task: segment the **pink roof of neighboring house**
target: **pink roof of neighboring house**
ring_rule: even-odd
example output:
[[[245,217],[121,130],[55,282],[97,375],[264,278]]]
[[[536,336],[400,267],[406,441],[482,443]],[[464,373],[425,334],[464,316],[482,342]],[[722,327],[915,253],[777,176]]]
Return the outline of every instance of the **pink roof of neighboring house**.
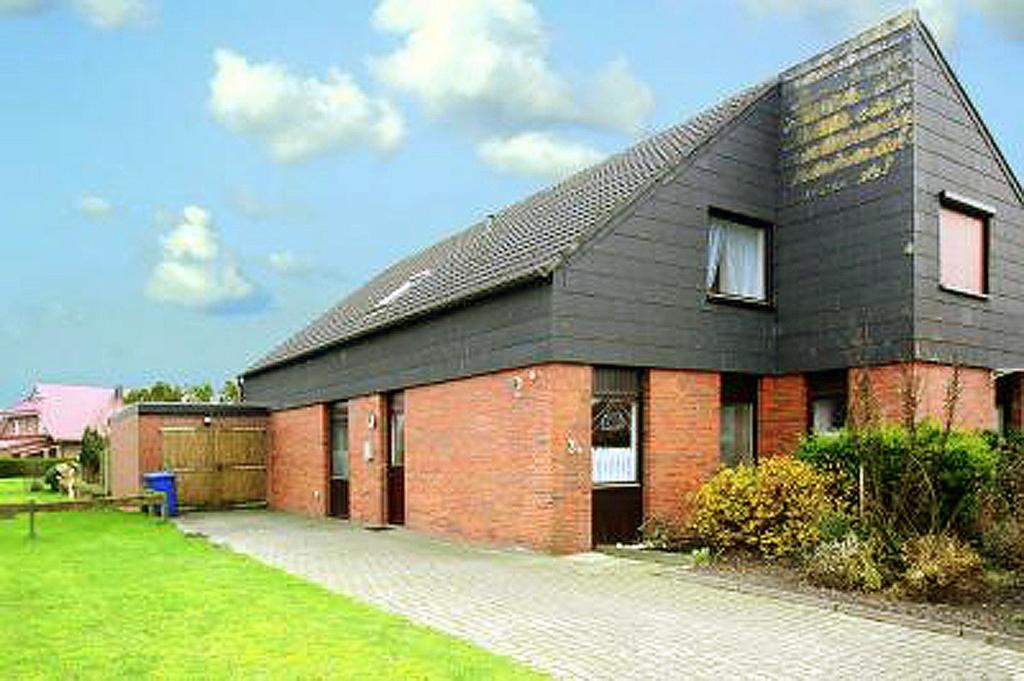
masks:
[[[102,387],[37,383],[29,396],[8,408],[3,412],[36,413],[39,417],[40,431],[58,441],[80,441],[86,426],[106,430],[108,415],[122,405],[116,389]]]

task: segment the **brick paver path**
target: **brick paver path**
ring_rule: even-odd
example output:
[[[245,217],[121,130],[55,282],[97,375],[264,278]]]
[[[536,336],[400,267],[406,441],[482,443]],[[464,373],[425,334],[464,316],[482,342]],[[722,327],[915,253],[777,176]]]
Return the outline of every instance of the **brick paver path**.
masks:
[[[511,550],[488,550],[440,541],[400,529],[375,533],[342,522],[265,512],[189,514],[179,521],[180,526],[282,569],[559,676],[593,679],[750,678],[946,679],[961,678],[1024,679],[1024,654],[976,641],[833,612],[812,606],[715,588],[686,575],[685,569],[591,554],[560,558]]]

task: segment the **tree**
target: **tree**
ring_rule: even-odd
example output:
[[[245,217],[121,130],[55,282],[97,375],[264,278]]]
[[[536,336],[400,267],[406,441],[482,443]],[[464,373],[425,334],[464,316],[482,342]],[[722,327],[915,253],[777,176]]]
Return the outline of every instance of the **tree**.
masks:
[[[103,459],[108,449],[108,441],[99,432],[91,427],[86,427],[82,437],[81,450],[79,456],[79,462],[87,479],[94,480],[99,476]]]
[[[240,403],[242,400],[242,395],[240,387],[237,380],[228,379],[224,383],[219,396],[219,401],[223,403]]]
[[[204,403],[212,402],[214,397],[214,390],[210,382],[206,382],[190,386],[185,388],[182,401]]]
[[[125,404],[132,404],[138,402],[181,402],[184,397],[184,391],[182,387],[161,381],[158,381],[150,386],[142,387],[128,390],[125,394],[124,398]]]
[[[206,403],[216,401],[227,403],[236,403],[241,402],[241,390],[237,381],[230,379],[225,381],[219,395],[214,389],[212,383],[208,381],[191,385],[177,385],[162,381],[158,381],[149,386],[145,386],[128,390],[125,394],[124,400],[127,405],[139,402],[179,402]]]

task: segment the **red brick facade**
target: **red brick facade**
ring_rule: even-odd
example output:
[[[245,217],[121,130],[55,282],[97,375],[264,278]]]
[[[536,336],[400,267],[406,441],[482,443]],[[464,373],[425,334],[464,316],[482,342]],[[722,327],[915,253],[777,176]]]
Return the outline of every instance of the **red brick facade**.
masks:
[[[406,425],[406,525],[412,529],[499,544],[518,544],[563,554],[590,549],[590,367],[574,365],[543,365],[406,390],[405,397]]]
[[[643,474],[644,518],[655,518],[678,524],[686,514],[691,495],[719,466],[720,394],[720,374],[711,372],[670,370],[651,370],[648,375],[644,412]]]
[[[405,391],[406,437],[405,472],[406,525],[414,530],[494,544],[515,544],[558,553],[582,551],[591,547],[591,366],[548,364],[410,388]],[[642,470],[644,517],[679,523],[685,519],[692,494],[719,466],[721,376],[716,372],[654,369],[647,372],[643,406]],[[329,422],[326,404],[275,413],[271,419],[271,453],[269,501],[274,508],[314,515],[326,514],[329,458]],[[349,400],[350,507],[352,520],[378,525],[387,521],[386,399],[380,394]],[[803,374],[761,377],[758,390],[758,451],[762,457],[788,454],[795,448],[808,426],[808,384]],[[961,369],[962,390],[956,423],[970,427],[989,427],[994,421],[994,384],[987,370]],[[910,367],[920,387],[920,416],[940,417],[951,367],[919,363]],[[892,421],[899,418],[905,370],[893,365],[868,369],[881,416]],[[856,374],[849,377],[850,404],[855,400]]]
[[[373,525],[384,524],[387,518],[386,497],[387,450],[386,443],[386,406],[384,397],[379,394],[350,400],[348,405],[350,481],[350,517],[354,520]]]
[[[872,367],[865,369],[854,369],[849,372],[849,400],[851,415],[855,416],[862,410],[863,399],[858,388],[861,373],[866,371],[870,381],[870,391],[878,417],[887,422],[903,422],[907,401],[905,395],[917,392],[916,420],[931,419],[942,421],[945,417],[946,395],[954,374],[952,366],[919,362]],[[991,370],[986,369],[960,367],[960,389],[954,416],[954,424],[959,427],[983,429],[996,427],[995,384]]]
[[[788,454],[793,451],[808,428],[808,392],[805,378],[801,373],[791,375],[765,376],[760,379],[757,409],[758,451],[760,457],[770,457]]]
[[[325,404],[274,412],[269,419],[270,441],[270,453],[268,463],[268,503],[271,508],[307,515],[326,515],[327,506],[329,461],[329,415]]]

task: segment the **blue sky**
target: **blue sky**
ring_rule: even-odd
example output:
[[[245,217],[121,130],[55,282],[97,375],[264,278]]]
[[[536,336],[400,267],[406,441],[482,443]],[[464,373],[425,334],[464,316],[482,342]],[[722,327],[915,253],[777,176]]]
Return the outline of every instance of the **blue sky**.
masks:
[[[37,380],[135,385],[157,380],[222,382],[394,260],[653,130],[676,123],[723,97],[819,51],[901,8],[904,3],[886,0],[852,3],[809,0],[528,2],[523,0],[436,3],[423,0],[337,1],[0,0],[0,177],[5,211],[0,320],[0,403],[10,402]],[[941,34],[949,58],[1017,173],[1024,173],[1024,137],[1019,80],[1024,61],[1024,2],[990,0],[922,0],[925,19]]]

